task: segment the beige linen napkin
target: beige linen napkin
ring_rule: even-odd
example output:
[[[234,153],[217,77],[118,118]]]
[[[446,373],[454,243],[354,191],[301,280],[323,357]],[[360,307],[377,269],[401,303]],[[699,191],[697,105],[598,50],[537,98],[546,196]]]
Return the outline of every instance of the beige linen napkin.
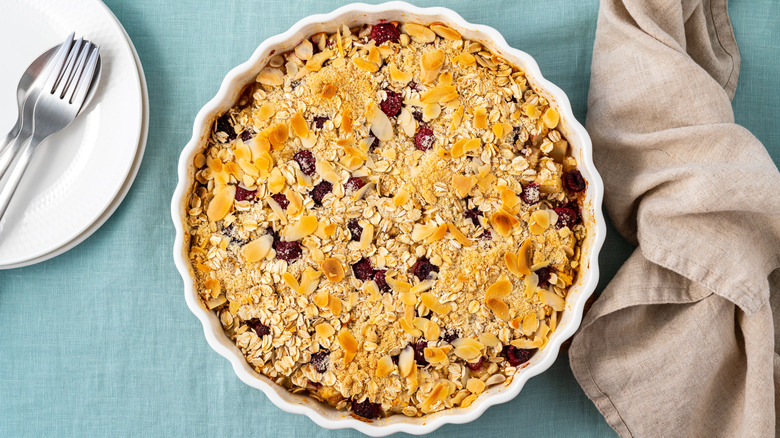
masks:
[[[775,435],[780,358],[777,354],[775,321],[780,311],[780,174],[760,141],[734,122],[730,100],[736,88],[740,57],[728,17],[726,0],[601,0],[593,57],[587,128],[593,140],[596,164],[606,184],[606,209],[621,234],[638,247],[590,310],[571,346],[570,359],[575,377],[612,427],[622,436],[715,436],[754,437]]]

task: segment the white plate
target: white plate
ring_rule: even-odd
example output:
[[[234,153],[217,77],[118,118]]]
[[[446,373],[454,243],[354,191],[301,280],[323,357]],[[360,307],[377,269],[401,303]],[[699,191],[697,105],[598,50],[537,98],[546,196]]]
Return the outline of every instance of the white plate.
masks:
[[[0,129],[10,129],[16,118],[16,85],[20,76],[32,60],[48,48],[59,43],[72,30],[100,45],[103,64],[101,81],[93,100],[78,119],[65,130],[49,138],[38,151],[6,213],[5,225],[0,235],[0,268],[22,266],[36,260],[40,261],[63,252],[83,240],[103,223],[118,205],[132,182],[137,167],[136,158],[145,141],[144,87],[133,49],[122,27],[107,7],[97,0],[65,0],[54,2],[31,0],[4,0],[4,10],[0,17],[0,37],[14,43],[0,46],[0,58],[8,61],[0,71]]]

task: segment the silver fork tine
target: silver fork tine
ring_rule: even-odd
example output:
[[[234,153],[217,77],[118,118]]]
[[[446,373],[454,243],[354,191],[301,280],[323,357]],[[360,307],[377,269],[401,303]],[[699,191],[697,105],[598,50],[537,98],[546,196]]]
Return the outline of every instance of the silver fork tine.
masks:
[[[55,61],[52,65],[53,69],[48,72],[49,76],[42,88],[42,93],[53,93],[55,88],[55,84],[57,84],[60,77],[61,77],[65,67],[67,59],[71,52],[72,44],[64,44],[65,48],[64,52],[62,48],[57,52]]]
[[[73,69],[64,87],[62,87],[60,98],[65,98],[67,93],[69,96],[68,101],[69,101],[83,72],[85,62],[92,44],[86,41],[80,49],[80,50]]]
[[[64,68],[50,93],[56,93],[62,98],[73,77],[78,57],[85,43],[81,37],[74,44],[68,55]]]
[[[78,105],[82,105],[86,99],[86,96],[88,92],[95,73],[96,65],[99,58],[99,46],[90,43],[91,52],[89,57],[83,70],[83,73],[79,79],[78,83],[73,92],[70,103],[75,103]]]
[[[57,78],[61,72],[63,64],[71,49],[75,32],[71,32],[68,36],[62,44],[61,44],[48,62],[41,74],[44,77],[50,78],[54,72],[57,72]],[[47,81],[41,89],[42,90],[46,90],[49,82]]]

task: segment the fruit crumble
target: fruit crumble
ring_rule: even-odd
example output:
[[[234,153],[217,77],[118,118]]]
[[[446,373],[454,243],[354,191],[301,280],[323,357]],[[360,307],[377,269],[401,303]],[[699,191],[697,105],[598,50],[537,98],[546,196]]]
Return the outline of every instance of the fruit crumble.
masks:
[[[581,244],[588,233],[580,211],[587,185],[559,127],[559,112],[530,85],[522,70],[446,25],[383,22],[310,36],[289,52],[274,55],[231,108],[215,120],[212,134],[195,157],[195,181],[188,196],[189,253],[198,293],[206,307],[216,312],[225,331],[256,370],[294,393],[304,393],[365,420],[399,413],[414,417],[470,404],[490,386],[507,383],[546,343],[557,325],[580,266]]]

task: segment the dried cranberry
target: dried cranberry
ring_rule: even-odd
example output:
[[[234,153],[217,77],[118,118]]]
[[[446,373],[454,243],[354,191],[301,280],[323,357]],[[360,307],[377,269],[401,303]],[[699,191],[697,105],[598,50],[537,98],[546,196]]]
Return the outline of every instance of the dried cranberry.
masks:
[[[369,146],[369,150],[372,150],[379,146],[379,139],[376,137],[372,137],[373,139],[371,145]]]
[[[453,329],[446,329],[443,331],[445,332],[440,335],[440,337],[443,341],[448,343],[452,343],[454,340],[459,338],[459,335],[457,331]]]
[[[466,362],[466,366],[473,371],[479,371],[482,367],[485,360],[485,356],[481,356],[478,361],[474,363]]]
[[[581,213],[580,207],[576,200],[572,200],[567,204],[562,206],[572,210],[575,214],[575,218],[574,225],[580,223],[582,218]]]
[[[435,139],[433,131],[429,126],[421,124],[415,136],[415,148],[422,151],[426,151],[432,147],[434,143]]]
[[[372,403],[367,399],[362,402],[352,402],[352,411],[357,415],[364,418],[369,419],[373,419],[379,417],[382,413],[381,405],[377,403]]]
[[[318,129],[322,129],[324,126],[325,121],[329,120],[329,116],[315,116],[313,120],[314,120],[315,126]]]
[[[244,188],[239,185],[236,186],[235,197],[235,201],[253,201],[255,198],[256,190],[251,191]]]
[[[311,363],[314,367],[316,371],[320,373],[324,373],[327,369],[329,364],[329,357],[330,351],[327,349],[321,348],[318,352],[311,355]]]
[[[577,221],[577,213],[571,209],[567,207],[558,207],[553,209],[558,216],[558,219],[556,224],[556,228],[560,229],[564,227],[568,227],[571,229]]]
[[[412,113],[413,118],[419,122],[422,122],[423,118],[423,116],[422,112],[418,110],[414,110]]]
[[[362,281],[366,281],[370,279],[374,276],[374,270],[369,259],[367,258],[363,258],[351,266],[355,277]]]
[[[357,177],[353,177],[348,179],[344,186],[344,188],[347,193],[351,192],[355,192],[361,189],[365,185],[365,181],[361,178]]]
[[[310,193],[310,195],[314,201],[316,205],[321,206],[323,198],[329,193],[331,192],[332,188],[332,184],[326,181],[322,181],[314,187]]]
[[[505,357],[509,362],[511,366],[516,367],[522,364],[527,362],[533,354],[534,350],[528,349],[520,349],[510,345],[505,351]]]
[[[362,227],[358,223],[358,219],[352,219],[347,223],[347,228],[350,232],[351,236],[351,240],[355,241],[359,241],[362,233]]]
[[[574,169],[564,174],[564,182],[567,189],[575,193],[584,191],[586,187],[586,183],[584,179],[579,170]]]
[[[535,183],[532,183],[522,187],[522,191],[520,195],[521,199],[528,205],[534,205],[540,202],[541,198],[541,193],[539,189],[539,185]]]
[[[476,226],[480,226],[479,217],[483,216],[482,215],[481,211],[477,208],[475,206],[475,208],[468,210],[465,211],[464,215],[466,219],[471,220],[474,225]]]
[[[374,279],[380,291],[384,293],[391,292],[391,288],[388,284],[385,277],[386,273],[386,270],[376,270],[374,274]]]
[[[237,135],[230,121],[229,113],[226,113],[217,120],[216,125],[216,132],[225,132],[229,140],[236,139]]]
[[[286,209],[289,204],[289,201],[285,195],[281,193],[277,193],[279,194],[272,195],[272,199],[283,209]]]
[[[274,248],[276,252],[276,258],[287,261],[288,263],[292,263],[298,259],[302,254],[300,243],[297,241],[286,242],[284,241],[278,241],[274,243]]]
[[[517,148],[519,148],[524,145],[519,140],[522,133],[522,128],[520,127],[515,127],[512,133],[512,144]]]
[[[224,223],[220,221],[221,232],[230,239],[230,242],[235,244],[242,245],[246,244],[247,241],[238,236],[233,223],[227,226],[221,225]]]
[[[252,129],[247,129],[242,132],[240,137],[242,141],[246,142],[247,141],[254,137],[255,133]]]
[[[490,231],[489,230],[485,230],[481,236],[483,240],[489,241],[492,240],[492,235]]]
[[[410,81],[409,84],[408,84],[411,89],[415,91],[420,91],[418,84],[414,81]]]
[[[551,271],[549,267],[538,268],[535,272],[538,277],[538,285],[541,287],[545,287],[549,286],[549,280],[551,275]]]
[[[428,258],[422,257],[414,264],[412,268],[412,272],[420,281],[424,281],[430,276],[431,272],[439,272],[439,268],[431,263]]]
[[[305,150],[299,150],[294,154],[294,159],[299,165],[302,173],[308,176],[313,176],[316,170],[315,159],[311,151]]]
[[[376,45],[380,45],[388,41],[398,43],[400,37],[400,33],[396,27],[396,26],[391,23],[386,22],[384,23],[379,23],[374,26],[372,30],[370,38],[375,41]]]
[[[400,111],[402,106],[403,98],[401,94],[385,88],[386,97],[380,104],[381,110],[389,117],[393,117],[397,115]]]
[[[424,349],[428,347],[427,341],[421,340],[413,344],[409,344],[414,350],[414,358],[417,365],[422,366],[426,366],[429,364],[424,356]]]
[[[270,328],[264,324],[260,322],[260,320],[256,318],[246,321],[246,323],[250,328],[261,338],[271,333]]]

